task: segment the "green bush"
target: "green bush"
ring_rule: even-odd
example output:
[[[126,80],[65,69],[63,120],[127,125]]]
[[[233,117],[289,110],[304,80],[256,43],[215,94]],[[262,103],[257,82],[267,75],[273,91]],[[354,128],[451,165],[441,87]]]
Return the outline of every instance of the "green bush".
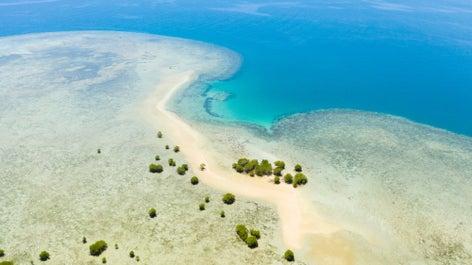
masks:
[[[190,181],[191,181],[191,182],[192,185],[196,185],[200,182],[199,181],[198,177],[194,176],[193,176]]]
[[[285,175],[284,178],[284,182],[288,184],[291,184],[293,181],[293,176],[289,173]]]
[[[149,167],[149,171],[152,173],[161,173],[163,170],[163,166],[159,164],[155,165],[157,164],[150,164]]]
[[[223,218],[225,218],[225,212],[223,211],[220,212],[220,217]]]
[[[223,197],[222,200],[224,203],[230,205],[234,203],[235,201],[235,197],[234,195],[230,193],[226,193]]]
[[[0,261],[0,265],[15,265],[13,261],[2,261],[1,263]]]
[[[181,167],[186,171],[190,170],[189,169],[188,164],[182,164]]]
[[[278,160],[280,161],[275,161],[274,164],[275,166],[283,170],[284,168],[285,170],[285,162]]]
[[[297,172],[301,172],[302,170],[302,166],[298,164],[296,166],[295,164],[294,170]]]
[[[161,131],[158,131],[157,133],[157,137],[160,138],[162,138],[163,135]]]
[[[168,161],[169,166],[176,166],[176,162],[173,160],[175,159],[169,158]]]
[[[284,255],[284,258],[288,261],[292,262],[295,261],[294,253],[290,250],[287,250]]]
[[[242,167],[244,167],[248,162],[249,164],[249,160],[246,158],[242,158],[238,160],[237,164],[241,166]]]
[[[246,241],[248,237],[248,230],[245,225],[239,224],[236,227],[236,232],[240,239],[244,241]]]
[[[249,248],[253,249],[254,248],[258,247],[258,243],[257,238],[253,236],[249,236],[246,240],[246,242]]]
[[[97,150],[97,154],[101,154],[101,149],[99,147]]]
[[[273,171],[274,175],[278,176],[282,176],[282,171],[283,169],[279,167],[276,167]]]
[[[160,156],[158,155],[156,155],[155,158],[156,161],[159,161],[160,160]]]
[[[260,231],[258,230],[250,229],[250,234],[258,239],[260,239]]]
[[[186,173],[185,167],[184,169],[181,165],[180,167],[177,168],[177,173],[180,175],[185,175]]]
[[[236,166],[235,170],[239,173],[245,172],[244,171],[244,167],[240,165],[236,165]]]
[[[168,150],[169,149],[169,145],[165,145],[165,149]]]
[[[115,249],[118,249],[119,248],[117,243],[115,243]]]
[[[156,209],[155,208],[151,208],[148,213],[149,213],[150,218],[155,218],[157,215]]]
[[[134,251],[130,251],[129,256],[130,258],[134,258],[135,256],[135,255]]]
[[[105,264],[107,263],[107,261],[106,257],[103,257],[102,259],[102,263]]]
[[[274,183],[276,184],[280,184],[280,177],[279,176],[275,176],[274,179]]]
[[[46,251],[42,251],[39,255],[41,261],[45,261],[50,259],[50,254]]]
[[[295,188],[299,185],[305,185],[307,182],[307,178],[304,174],[300,173],[299,173],[295,174],[295,175],[293,183],[293,187],[295,187]]]
[[[179,146],[175,146],[173,150],[175,151],[173,152],[177,152],[176,153],[180,151],[180,147]]]
[[[200,211],[206,210],[205,209],[205,205],[206,204],[203,203],[199,204],[199,207]]]
[[[100,240],[89,246],[90,254],[93,256],[100,256],[107,248],[107,244],[105,241],[101,240]]]
[[[5,253],[3,249],[0,249],[0,257],[4,257],[5,255]]]
[[[82,240],[82,243],[85,244],[87,243],[87,240],[85,236],[84,236]]]
[[[209,196],[206,196],[205,198],[205,202],[208,203],[210,202],[210,200]]]
[[[138,256],[136,256],[136,261],[140,262],[138,261],[140,261],[140,257]]]

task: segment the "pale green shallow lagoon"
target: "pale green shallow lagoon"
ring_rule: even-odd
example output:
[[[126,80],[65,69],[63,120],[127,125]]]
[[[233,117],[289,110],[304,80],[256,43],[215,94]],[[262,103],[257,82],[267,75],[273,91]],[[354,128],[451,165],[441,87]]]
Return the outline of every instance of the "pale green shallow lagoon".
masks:
[[[165,144],[174,145],[167,139],[159,140],[154,136],[157,129],[165,130],[165,125],[146,123],[139,104],[165,74],[192,69],[204,74],[202,81],[228,77],[239,65],[238,56],[227,50],[196,42],[130,33],[102,32],[74,32],[4,38],[0,40],[0,175],[3,198],[0,202],[0,248],[6,249],[7,257],[21,264],[36,260],[40,251],[49,250],[52,258],[47,264],[101,264],[101,259],[88,256],[88,245],[102,238],[111,246],[105,253],[109,264],[136,264],[127,257],[131,249],[141,258],[140,264],[280,264],[284,250],[277,213],[273,206],[237,197],[237,205],[225,206],[219,201],[223,192],[200,185],[192,187],[189,182],[190,173],[183,177],[166,168],[165,175],[148,174],[148,166],[158,153],[165,163],[168,157],[176,158],[179,165],[185,158],[163,149]],[[472,139],[386,115],[345,110],[323,111],[296,115],[282,119],[268,132],[260,128],[227,122],[206,113],[203,105],[209,96],[225,98],[220,95],[208,95],[200,85],[190,87],[175,96],[170,107],[212,140],[208,148],[220,154],[219,164],[231,166],[230,162],[242,156],[252,156],[256,148],[291,164],[301,163],[310,183],[298,190],[325,219],[344,228],[333,236],[308,234],[305,248],[296,252],[298,259],[311,264],[324,264],[346,257],[354,264],[469,264],[472,259],[472,179]],[[233,228],[239,222],[262,231],[258,249],[250,250],[237,239]],[[348,245],[344,253],[329,249],[335,237]],[[208,194],[211,199],[205,212],[198,211],[198,206]],[[157,208],[158,218],[151,220],[146,216],[150,207]],[[222,220],[218,214],[224,208],[227,218]],[[81,244],[82,235],[88,238],[89,244]],[[113,248],[114,243],[119,243],[119,251]],[[96,154],[96,148],[102,148],[102,154]]]

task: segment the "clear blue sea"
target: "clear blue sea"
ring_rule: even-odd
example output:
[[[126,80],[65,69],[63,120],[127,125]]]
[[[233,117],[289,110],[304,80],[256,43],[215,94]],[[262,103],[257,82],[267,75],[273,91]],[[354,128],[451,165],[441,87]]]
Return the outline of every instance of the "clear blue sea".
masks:
[[[245,121],[268,127],[278,118],[293,113],[332,108],[348,108],[392,114],[472,137],[472,2],[468,0],[440,1],[408,0],[389,2],[380,0],[350,1],[282,1],[154,0],[134,1],[128,0],[100,1],[44,0],[0,0],[0,36],[53,31],[86,30],[113,30],[142,32],[180,37],[204,41],[227,47],[241,54],[244,61],[240,70],[232,79],[211,84],[214,90],[228,92],[232,95],[225,101],[214,105],[212,111],[230,120]]]

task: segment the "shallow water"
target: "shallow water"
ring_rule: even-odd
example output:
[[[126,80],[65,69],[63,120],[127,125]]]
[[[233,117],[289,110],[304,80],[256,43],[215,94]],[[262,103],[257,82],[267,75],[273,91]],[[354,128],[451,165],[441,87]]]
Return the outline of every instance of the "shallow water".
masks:
[[[245,57],[241,71],[229,81],[213,84],[213,89],[234,95],[225,101],[215,101],[209,111],[230,120],[251,122],[270,128],[273,121],[282,116],[294,113],[333,108],[346,108],[392,114],[465,135],[472,136],[472,124],[469,117],[472,112],[472,34],[471,2],[466,0],[442,1],[354,1],[265,1],[258,2],[236,1],[192,1],[188,0],[166,1],[145,0],[138,3],[122,0],[111,3],[100,1],[38,1],[12,2],[5,0],[0,3],[0,36],[34,32],[99,29],[105,30],[136,31],[188,38],[218,44],[232,49]]]

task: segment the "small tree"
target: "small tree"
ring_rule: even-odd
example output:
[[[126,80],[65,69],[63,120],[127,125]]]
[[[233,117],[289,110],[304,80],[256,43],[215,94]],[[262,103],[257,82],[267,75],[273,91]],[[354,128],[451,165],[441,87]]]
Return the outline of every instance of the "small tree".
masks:
[[[181,167],[186,171],[190,170],[189,169],[188,164],[182,164]]]
[[[202,163],[200,165],[200,170],[203,171],[205,170],[206,166],[206,164]]]
[[[180,147],[179,146],[175,146],[174,148],[174,152],[176,152],[176,153],[180,151]]]
[[[158,155],[156,155],[155,158],[156,161],[159,161],[160,160],[160,156]]]
[[[248,237],[248,230],[245,225],[241,224],[238,224],[236,227],[236,232],[240,239],[244,241],[246,241]]]
[[[295,261],[294,253],[290,250],[287,250],[284,255],[284,257],[287,261],[291,262]]]
[[[279,176],[275,176],[274,179],[274,183],[276,184],[280,184],[280,177]]]
[[[194,176],[193,176],[190,181],[191,181],[191,182],[192,185],[196,185],[200,182],[199,181],[198,177]]]
[[[295,165],[294,170],[297,172],[301,172],[302,170],[302,166],[300,164],[296,164],[298,165]]]
[[[277,176],[282,176],[282,171],[283,169],[279,167],[276,167],[273,171],[274,175]]]
[[[97,154],[101,154],[101,149],[99,147],[97,150]]]
[[[157,215],[156,209],[155,208],[151,208],[148,213],[149,213],[150,218],[155,218]]]
[[[162,138],[163,135],[161,131],[158,131],[157,133],[157,137],[160,138]]]
[[[45,261],[50,259],[50,254],[46,251],[42,251],[39,255],[39,257],[41,261]]]
[[[221,211],[220,213],[220,217],[223,218],[225,218],[225,211]]]
[[[284,178],[284,182],[288,184],[291,184],[293,181],[293,176],[289,173],[285,175]]]
[[[103,257],[102,259],[102,263],[105,264],[107,263],[107,261],[106,257]]]
[[[165,145],[165,149],[168,150],[169,149],[169,145]]]
[[[90,254],[93,256],[100,256],[107,248],[107,244],[105,241],[101,240],[100,240],[89,246]]]
[[[129,254],[130,258],[134,258],[135,256],[135,254],[133,250],[132,251],[131,250]]]
[[[87,240],[85,236],[84,236],[82,240],[82,243],[85,244],[87,243]]]
[[[208,203],[210,202],[210,200],[209,196],[206,196],[205,198],[205,202]]]
[[[180,175],[185,175],[186,172],[185,168],[184,168],[181,166],[177,168],[177,173]]]
[[[274,164],[276,167],[283,169],[285,169],[285,162],[283,161],[278,160],[280,161],[275,161]]]
[[[222,200],[224,203],[230,205],[234,203],[235,201],[235,197],[234,195],[230,193],[226,193],[223,197]]]
[[[163,170],[163,166],[159,164],[155,165],[157,164],[150,164],[149,167],[149,171],[152,173],[161,173]]]
[[[117,243],[115,243],[115,249],[118,249],[119,248]]]
[[[258,239],[260,239],[260,231],[258,230],[250,229],[250,234]]]
[[[140,261],[140,257],[138,256],[136,256],[136,261],[139,262]]]
[[[0,257],[4,257],[5,255],[5,253],[3,249],[0,249]]]
[[[258,247],[258,243],[257,238],[253,236],[249,236],[246,240],[246,242],[249,248],[253,249],[254,248]]]
[[[205,205],[206,204],[203,203],[199,204],[199,207],[200,211],[206,210],[205,209]]]

